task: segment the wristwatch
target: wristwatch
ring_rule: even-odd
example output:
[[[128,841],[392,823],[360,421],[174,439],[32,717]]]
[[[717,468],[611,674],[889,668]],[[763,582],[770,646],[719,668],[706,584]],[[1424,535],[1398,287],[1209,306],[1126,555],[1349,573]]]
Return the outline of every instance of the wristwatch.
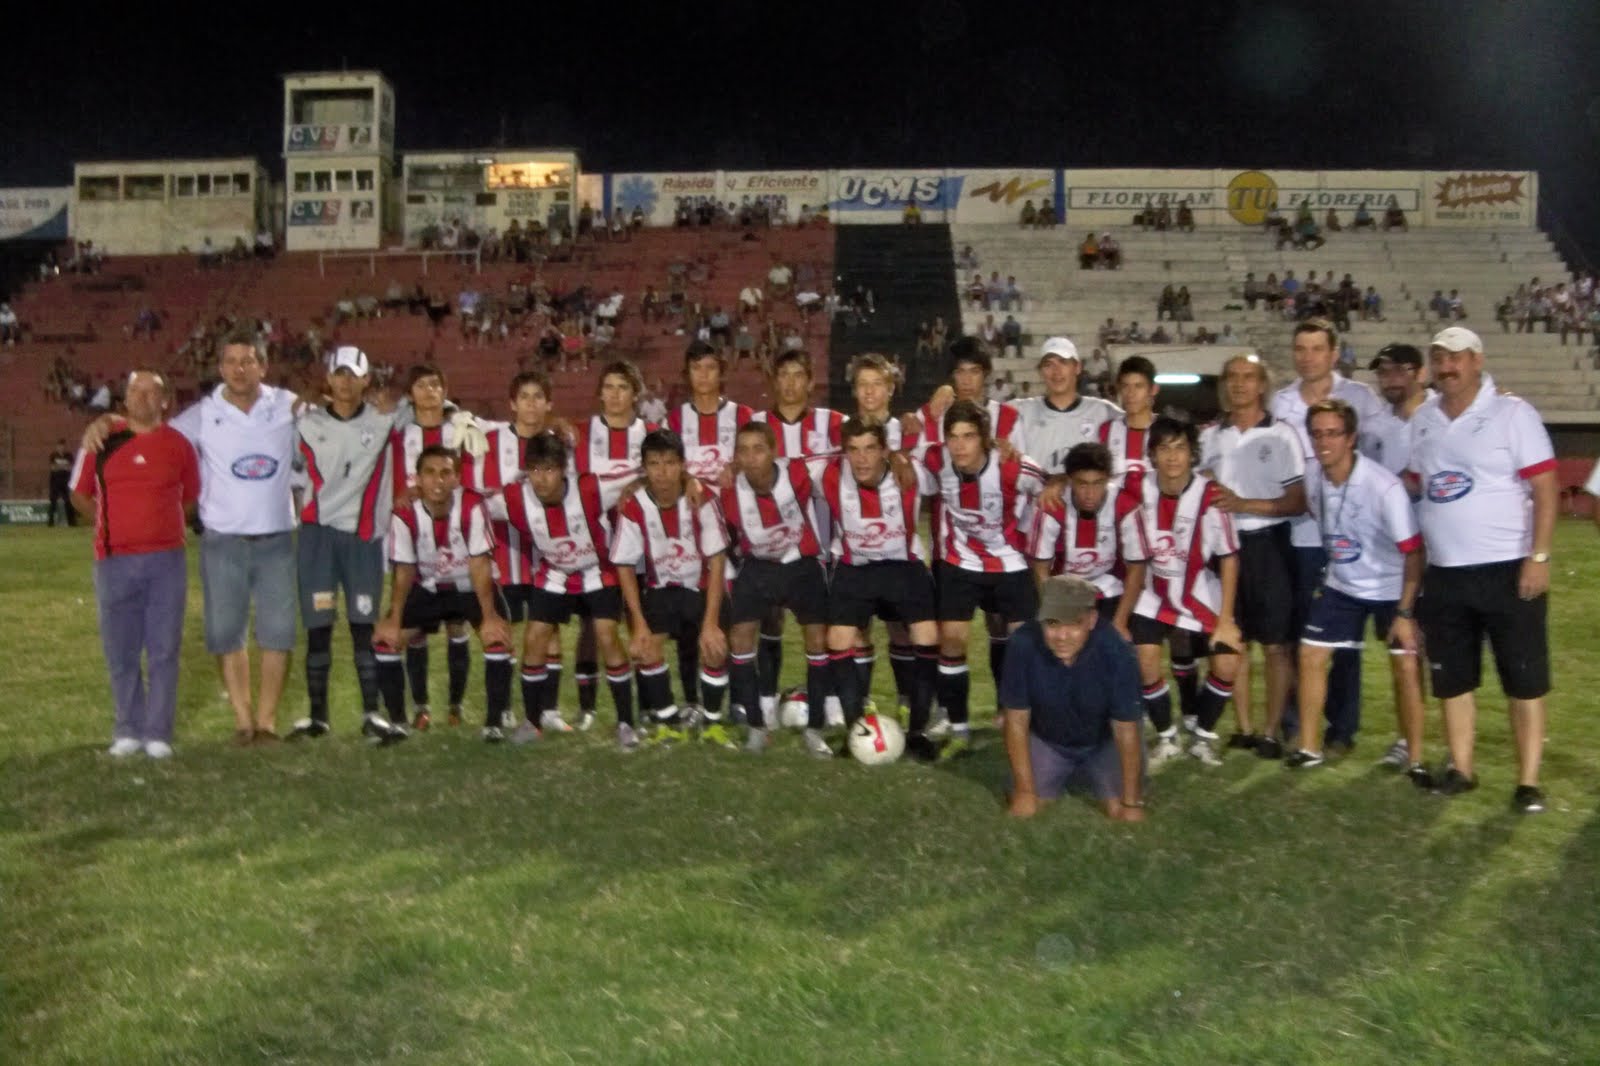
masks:
[[[1551,555],[1548,551],[1533,552],[1530,558],[1532,562],[1540,564],[1548,564],[1551,559]]]
[[[1415,609],[1407,608],[1398,608],[1395,613],[1395,617],[1403,619],[1415,619]]]

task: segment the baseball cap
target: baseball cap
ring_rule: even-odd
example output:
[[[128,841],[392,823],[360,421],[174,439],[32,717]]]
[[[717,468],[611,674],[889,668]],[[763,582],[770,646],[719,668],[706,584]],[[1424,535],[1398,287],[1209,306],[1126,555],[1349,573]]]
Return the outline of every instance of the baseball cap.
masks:
[[[1369,365],[1369,369],[1376,370],[1385,362],[1416,368],[1420,368],[1424,361],[1421,351],[1413,345],[1396,343],[1387,345],[1380,349]]]
[[[1430,342],[1430,347],[1441,347],[1451,352],[1471,351],[1482,353],[1484,349],[1479,335],[1466,327],[1452,326],[1439,331]]]
[[[1038,361],[1041,366],[1047,359],[1053,357],[1064,360],[1078,360],[1081,364],[1081,358],[1073,341],[1064,336],[1053,336],[1046,339],[1042,344]]]
[[[346,345],[336,348],[330,366],[330,373],[336,372],[341,369],[347,369],[356,377],[367,377],[370,369],[368,358],[365,353],[355,346]]]
[[[1069,574],[1062,574],[1051,577],[1043,584],[1036,616],[1039,621],[1077,621],[1086,613],[1095,609],[1098,596],[1095,586],[1080,576]]]

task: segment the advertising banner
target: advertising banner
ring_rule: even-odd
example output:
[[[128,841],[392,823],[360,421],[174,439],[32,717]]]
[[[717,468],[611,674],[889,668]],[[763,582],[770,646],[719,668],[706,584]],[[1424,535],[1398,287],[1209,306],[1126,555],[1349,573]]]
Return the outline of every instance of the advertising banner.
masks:
[[[1531,227],[1536,226],[1538,176],[1536,172],[1516,171],[1437,171],[1424,173],[1424,224],[1430,226],[1476,227]]]
[[[69,234],[68,216],[73,190],[69,187],[0,188],[0,240],[65,240]]]
[[[1066,169],[1063,178],[1066,202],[1065,224],[1079,229],[1129,224],[1135,215],[1164,203],[1174,206],[1186,201],[1195,213],[1197,225],[1217,224],[1224,197],[1216,186],[1216,172],[1209,170],[1090,170]]]
[[[375,195],[365,193],[347,198],[291,198],[287,206],[286,247],[290,250],[374,249],[380,246],[380,211]]]
[[[289,153],[343,152],[377,151],[374,139],[374,127],[369,123],[359,124],[302,124],[289,126],[286,132],[285,151]]]
[[[719,192],[717,171],[694,173],[630,173],[607,175],[608,193],[605,199],[605,213],[608,217],[618,207],[630,218],[636,206],[642,211],[647,226],[671,226],[679,204],[693,207],[707,200],[716,200]]]
[[[840,223],[899,223],[907,205],[916,202],[926,222],[945,222],[960,204],[964,176],[940,170],[840,170],[831,172],[830,206],[834,221]]]
[[[950,221],[965,224],[1002,223],[1018,224],[1024,204],[1030,202],[1036,210],[1048,203],[1059,209],[1059,205],[1054,204],[1056,172],[1048,169],[1026,168],[953,170],[947,173],[959,181],[961,193]]]
[[[788,171],[719,171],[719,190],[724,203],[742,204],[746,201],[763,200],[774,208],[783,207],[791,220],[797,219],[802,207],[817,208],[827,200],[830,185],[827,171],[792,170]]]
[[[1392,204],[1411,214],[1422,211],[1423,174],[1413,171],[1309,171],[1242,169],[1199,170],[1066,170],[1065,176],[1069,226],[1126,225],[1147,207],[1188,202],[1198,225],[1261,225],[1274,204],[1289,217],[1303,204],[1308,204],[1321,222],[1328,209],[1352,213],[1363,203],[1376,215]]]
[[[0,500],[0,525],[10,524],[43,525],[48,522],[50,510],[49,502],[45,500]]]

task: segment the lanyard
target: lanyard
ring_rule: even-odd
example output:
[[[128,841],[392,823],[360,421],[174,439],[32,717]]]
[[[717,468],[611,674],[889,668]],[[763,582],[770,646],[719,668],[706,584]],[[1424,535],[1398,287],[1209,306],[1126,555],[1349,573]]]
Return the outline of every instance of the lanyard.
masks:
[[[1338,511],[1334,513],[1331,531],[1335,533],[1341,532],[1343,511],[1352,487],[1359,455],[1352,458],[1352,465],[1343,487],[1339,491]],[[1330,480],[1324,470],[1320,488],[1319,529],[1325,546],[1330,532],[1329,517],[1328,490]]]

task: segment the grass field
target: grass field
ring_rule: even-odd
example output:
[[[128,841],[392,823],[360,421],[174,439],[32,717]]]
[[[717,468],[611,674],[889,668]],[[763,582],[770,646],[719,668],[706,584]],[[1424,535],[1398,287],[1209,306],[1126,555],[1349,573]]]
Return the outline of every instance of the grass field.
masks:
[[[97,643],[87,533],[6,529],[0,608],[6,698],[0,737],[0,1061],[31,1063],[437,1062],[442,1063],[1592,1063],[1600,1061],[1600,735],[1586,731],[1600,702],[1600,665],[1590,650],[1600,554],[1592,526],[1561,525],[1552,627],[1557,685],[1546,768],[1550,812],[1534,819],[1511,815],[1508,731],[1497,689],[1480,710],[1481,790],[1453,801],[1423,794],[1372,765],[1392,730],[1381,657],[1369,648],[1367,731],[1350,760],[1304,777],[1235,753],[1216,771],[1185,762],[1156,777],[1147,824],[1114,825],[1070,801],[1025,824],[1002,816],[1003,755],[992,732],[975,756],[953,767],[816,765],[792,737],[760,759],[699,747],[621,755],[597,735],[555,739],[529,749],[485,748],[469,730],[438,730],[395,749],[373,750],[356,739],[349,657],[336,648],[334,738],[267,751],[230,747],[231,720],[200,642],[198,582],[193,582],[176,760],[109,760],[110,709]],[[304,713],[299,660],[281,723]],[[991,706],[986,669],[975,663],[975,707]],[[481,664],[475,664],[472,705],[481,711]]]

